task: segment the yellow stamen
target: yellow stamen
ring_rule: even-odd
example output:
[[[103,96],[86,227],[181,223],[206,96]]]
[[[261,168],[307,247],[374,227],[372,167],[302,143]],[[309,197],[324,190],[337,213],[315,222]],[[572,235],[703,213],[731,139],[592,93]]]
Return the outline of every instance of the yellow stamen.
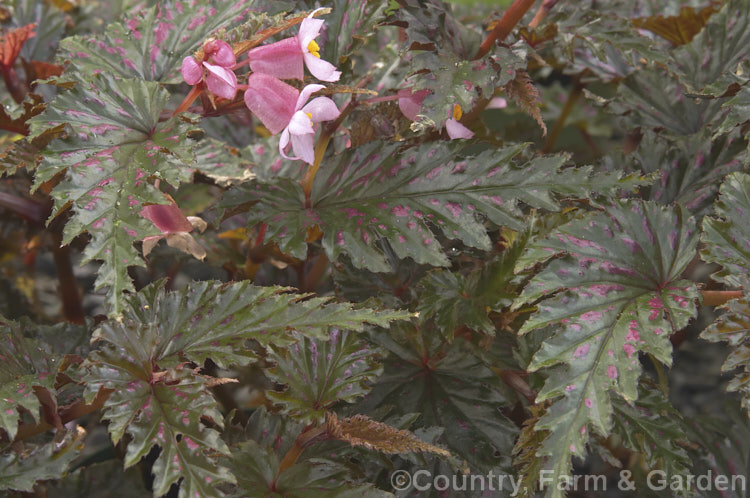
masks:
[[[460,105],[456,104],[453,109],[453,118],[456,120],[460,120],[462,116],[462,109]]]
[[[313,123],[312,116],[312,114],[310,113],[305,113],[308,117],[309,118],[311,123]]]
[[[307,47],[308,51],[314,56],[318,58],[320,58],[320,54],[319,53],[320,49],[319,45],[314,41],[316,40],[311,40]]]

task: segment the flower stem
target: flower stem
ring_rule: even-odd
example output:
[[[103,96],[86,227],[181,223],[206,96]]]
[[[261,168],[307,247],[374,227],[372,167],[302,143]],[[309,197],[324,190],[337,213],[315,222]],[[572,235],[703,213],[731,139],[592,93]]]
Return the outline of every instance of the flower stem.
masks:
[[[73,420],[89,414],[101,409],[106,401],[114,390],[105,388],[101,388],[94,399],[91,404],[87,404],[82,399],[69,406],[63,407],[59,407],[58,412],[60,420],[63,425]],[[21,424],[18,429],[14,441],[21,441],[45,432],[54,427],[46,421],[40,421],[39,423],[31,425]]]
[[[541,22],[547,16],[549,12],[556,4],[559,0],[543,0],[542,4],[536,13],[533,19],[529,24],[529,28],[536,28]]]
[[[22,103],[25,98],[27,91],[21,84],[14,68],[2,65],[0,68],[0,72],[7,88],[13,99],[18,103]]]
[[[703,305],[708,306],[719,306],[724,304],[733,299],[737,299],[742,297],[742,291],[709,291],[705,290],[701,292],[703,299]]]
[[[575,77],[567,100],[556,122],[548,136],[542,151],[544,153],[549,153],[553,148],[556,141],[564,127],[566,121],[573,109],[579,97],[583,92],[584,85],[581,82],[582,77],[586,71],[586,69]]]
[[[354,96],[342,110],[338,118],[329,125],[323,128],[321,135],[315,147],[315,161],[307,170],[301,182],[305,194],[306,204],[309,204],[313,181],[321,163],[329,142],[336,130],[348,115],[358,104],[355,100]]]
[[[203,86],[200,82],[192,87],[190,91],[182,102],[175,110],[172,115],[173,116],[186,111],[198,97],[201,93],[203,89]]]
[[[398,94],[392,94],[394,95],[380,96],[371,98],[359,101],[360,104],[374,104],[382,102],[397,100],[399,98]]]
[[[519,22],[523,16],[531,7],[534,3],[534,0],[515,0],[497,23],[492,31],[482,43],[478,52],[474,59],[479,59],[489,53],[496,41],[505,39]]]

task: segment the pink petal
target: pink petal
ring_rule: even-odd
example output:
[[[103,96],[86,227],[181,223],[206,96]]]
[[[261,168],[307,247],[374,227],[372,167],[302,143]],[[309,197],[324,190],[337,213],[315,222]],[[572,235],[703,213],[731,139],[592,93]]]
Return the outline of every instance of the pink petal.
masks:
[[[296,135],[310,134],[314,134],[315,132],[312,126],[312,123],[309,117],[302,111],[297,111],[293,116],[287,128],[292,136],[293,137]]]
[[[486,107],[486,109],[499,109],[506,108],[507,106],[507,102],[505,98],[501,97],[495,97],[491,99],[489,103]]]
[[[148,255],[157,244],[165,236],[160,235],[158,236],[151,236],[143,238],[143,244],[142,249],[144,257]]]
[[[231,46],[227,43],[221,40],[212,40],[204,45],[204,53],[207,59],[211,60],[212,63],[224,67],[233,67],[236,63],[236,59]]]
[[[408,120],[416,121],[418,117],[418,113],[420,112],[422,103],[424,99],[430,92],[430,90],[426,89],[414,92],[410,88],[398,90],[398,104],[401,111]]]
[[[279,148],[280,153],[284,158],[289,159],[293,159],[285,154],[285,150],[290,141],[290,134],[289,130],[285,128],[282,133],[280,137]]]
[[[181,69],[182,76],[186,83],[190,85],[194,85],[201,81],[203,75],[203,71],[201,67],[194,57],[188,56],[183,59]]]
[[[203,62],[204,67],[209,71],[206,81],[207,86],[210,92],[220,97],[228,99],[233,99],[236,93],[237,80],[234,72],[223,67]]]
[[[310,134],[300,135],[296,135],[292,134],[291,136],[292,148],[296,156],[309,164],[313,164],[315,160],[314,143],[314,135]]]
[[[301,110],[304,105],[312,94],[326,87],[324,85],[316,84],[311,84],[304,87],[297,98],[295,105],[295,111]]]
[[[309,53],[304,53],[304,60],[307,67],[311,74],[321,81],[334,82],[340,80],[341,72],[336,70],[336,66]]]
[[[325,21],[319,19],[315,19],[310,16],[314,15],[312,13],[301,22],[298,37],[300,45],[303,51],[307,51],[307,47],[312,40],[317,37]]]
[[[466,139],[473,137],[474,133],[467,128],[455,119],[451,118],[446,121],[445,126],[450,139],[455,139],[459,138]]]
[[[313,122],[318,122],[334,120],[339,117],[340,113],[334,101],[327,97],[317,97],[304,106],[301,111],[307,114],[311,114]]]
[[[245,103],[249,110],[255,114],[272,134],[277,134],[286,128],[296,110],[295,103],[299,95],[298,90],[274,77],[260,73],[252,73],[248,79],[248,88],[244,94]]]
[[[200,260],[206,259],[206,251],[190,234],[184,233],[180,233],[178,234],[168,234],[165,238],[168,245],[191,255]]]
[[[149,220],[164,234],[185,232],[189,232],[193,230],[193,226],[175,203],[163,205],[147,205],[140,211],[140,215]]]
[[[262,73],[282,79],[296,79],[303,80],[304,74],[303,54],[296,37],[290,37],[277,42],[257,47],[248,52],[249,62],[250,69],[255,72]]]

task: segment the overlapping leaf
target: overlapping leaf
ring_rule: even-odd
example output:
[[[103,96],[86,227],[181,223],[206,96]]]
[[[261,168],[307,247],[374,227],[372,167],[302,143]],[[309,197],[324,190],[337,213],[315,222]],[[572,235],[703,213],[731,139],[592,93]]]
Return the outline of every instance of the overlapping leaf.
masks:
[[[232,455],[228,462],[228,466],[238,478],[237,490],[230,496],[265,498],[273,490],[276,496],[289,497],[306,497],[329,496],[339,498],[370,497],[393,496],[354,478],[346,467],[331,460],[318,458],[312,447],[307,451],[292,465],[284,470],[281,469],[281,461],[302,431],[302,426],[295,423],[291,419],[268,413],[265,408],[261,407],[254,411],[247,425],[246,435],[240,443],[232,447]]]
[[[333,498],[377,498],[392,497],[392,494],[376,488],[371,484],[359,482],[352,478],[346,467],[334,461],[320,458],[311,459],[296,463],[281,472],[280,465],[281,457],[275,453],[272,447],[263,447],[251,440],[240,445],[233,453],[230,467],[238,477],[238,493],[232,496],[247,498],[263,498],[270,495],[287,498],[316,498],[322,496]]]
[[[405,26],[406,48],[409,52],[407,85],[415,91],[422,90],[431,91],[423,100],[418,122],[412,126],[415,130],[436,125],[440,128],[446,120],[452,117],[455,104],[460,105],[465,112],[471,109],[480,97],[490,98],[495,89],[504,85],[514,78],[516,71],[526,67],[526,58],[523,49],[496,48],[491,54],[478,60],[473,60],[479,48],[481,35],[456,20],[446,3],[438,1],[418,2],[411,0],[402,3],[395,16],[399,26]]]
[[[237,189],[222,201],[226,208],[256,201],[249,214],[250,226],[263,222],[267,224],[266,239],[276,242],[281,250],[301,259],[306,256],[308,231],[317,226],[324,232],[322,244],[332,261],[345,253],[356,267],[383,272],[391,269],[377,241],[386,238],[398,257],[410,257],[419,263],[444,266],[449,262],[436,238],[437,232],[450,239],[461,239],[466,245],[489,250],[489,241],[484,224],[477,217],[484,216],[494,223],[518,229],[523,227],[518,202],[543,209],[558,210],[556,198],[567,196],[587,198],[591,191],[609,192],[620,186],[627,188],[643,182],[634,176],[622,178],[619,174],[592,174],[589,167],[560,169],[567,159],[563,156],[542,156],[517,167],[512,160],[524,147],[520,145],[483,152],[474,156],[463,156],[455,144],[430,144],[398,153],[399,145],[374,142],[342,155],[337,165],[329,165],[316,176],[309,204],[298,182],[283,178],[272,184],[257,183]]]
[[[4,340],[0,344],[0,429],[5,430],[11,440],[16,436],[21,410],[28,411],[35,420],[39,421],[39,412],[42,405],[36,391],[50,404],[49,408],[56,409],[56,396],[54,386],[61,355],[41,342],[24,336],[23,331],[29,324],[11,321],[0,316],[0,331]],[[57,332],[64,332],[59,326]]]
[[[680,9],[679,15],[670,16],[666,16],[659,14],[654,16],[634,19],[633,24],[640,28],[646,29],[668,40],[675,46],[683,45],[690,42],[703,28],[710,17],[717,9],[715,5],[710,5],[699,10],[689,6],[685,6]]]
[[[546,20],[550,23],[545,31],[539,33],[545,41],[538,47],[543,55],[548,55],[569,67],[572,72],[580,72],[584,70],[593,74],[603,81],[610,81],[624,77],[636,71],[643,58],[654,61],[663,61],[667,59],[664,49],[667,43],[658,44],[650,37],[641,35],[629,18],[642,6],[626,2],[618,2],[618,6],[610,4],[606,10],[581,9],[576,4],[560,4],[555,6]],[[548,32],[551,36],[544,36]]]
[[[391,320],[408,316],[404,313],[351,309],[349,305],[330,303],[325,299],[282,293],[287,289],[272,287],[255,287],[246,282],[224,285],[214,282],[197,282],[184,291],[167,293],[158,285],[149,286],[128,300],[121,316],[103,323],[94,336],[105,343],[100,351],[93,353],[87,363],[86,398],[91,402],[100,390],[111,391],[104,405],[103,417],[109,421],[110,436],[117,443],[127,432],[131,437],[125,458],[126,467],[136,464],[155,445],[161,446],[162,450],[154,466],[154,495],[159,496],[167,492],[172,484],[182,479],[180,496],[221,496],[215,484],[234,482],[234,477],[215,458],[216,453],[228,454],[228,449],[211,425],[222,427],[222,417],[210,392],[207,379],[184,366],[185,360],[201,364],[209,357],[220,365],[247,364],[254,356],[246,340],[255,339],[262,345],[285,345],[300,339],[292,331],[311,337],[323,337],[329,326],[361,330],[365,322],[386,326]]]
[[[606,214],[599,214],[564,225],[547,238],[534,244],[547,253],[542,259],[561,253],[563,257],[553,260],[529,282],[514,306],[542,298],[537,311],[522,325],[521,333],[548,326],[555,326],[559,331],[537,351],[527,369],[533,371],[550,366],[546,382],[536,401],[554,400],[545,414],[535,425],[535,429],[551,431],[536,454],[549,457],[545,468],[550,469],[553,482],[570,473],[572,455],[583,457],[591,429],[606,437],[611,429],[612,404],[609,391],[613,390],[630,402],[638,398],[637,386],[641,369],[637,353],[645,351],[664,364],[671,365],[671,347],[669,335],[684,327],[696,311],[697,288],[692,282],[680,280],[680,275],[694,256],[697,240],[694,221],[682,207],[664,208],[650,202],[621,201],[611,206]],[[561,491],[550,486],[547,496],[560,496]]]
[[[691,135],[701,131],[718,116],[721,110],[721,100],[689,98],[686,94],[686,89],[678,79],[658,67],[650,66],[639,70],[623,79],[618,89],[618,94],[607,107],[613,112],[624,115],[627,122],[631,127],[640,126],[662,128],[675,135]]]
[[[250,180],[256,176],[251,169],[252,163],[242,156],[238,150],[227,147],[223,142],[208,138],[201,141],[195,151],[195,162],[197,171],[207,176],[219,185],[224,187]]]
[[[495,325],[488,316],[489,311],[498,311],[511,304],[516,293],[508,288],[515,277],[513,270],[516,260],[523,251],[527,238],[522,236],[514,245],[483,267],[466,275],[441,269],[432,271],[419,282],[420,295],[417,308],[422,320],[433,319],[434,323],[448,339],[452,340],[455,331],[461,326],[490,335],[495,335]]]
[[[331,6],[332,12],[325,18],[328,31],[336,36],[326,36],[326,42],[322,53],[337,66],[343,64],[366,37],[372,36],[375,32],[373,25],[381,20],[387,4],[380,2],[376,2],[345,0],[336,0]]]
[[[656,173],[658,178],[654,185],[640,189],[641,198],[653,200],[665,205],[676,202],[684,205],[695,214],[700,215],[710,208],[718,192],[721,181],[727,174],[742,169],[748,162],[745,143],[735,131],[711,139],[707,132],[685,137],[667,137],[651,132],[645,133],[637,150],[628,157],[632,162],[627,168],[632,170],[634,166],[645,173]]]
[[[123,471],[122,466],[119,460],[113,459],[103,462],[79,467],[73,472],[68,473],[63,479],[53,482],[45,483],[48,498],[57,498],[95,496],[110,498],[151,498],[151,493],[145,488],[142,476],[136,467]]]
[[[657,388],[642,382],[639,387],[639,400],[632,404],[617,396],[613,397],[614,419],[613,432],[621,438],[625,447],[643,454],[650,469],[660,469],[671,479],[678,476],[685,479],[690,472],[692,465],[691,460],[685,448],[688,444],[688,439],[684,429],[685,425],[680,414]]]
[[[90,75],[104,72],[126,78],[140,78],[147,81],[158,81],[172,83],[182,81],[178,71],[184,57],[191,54],[218,29],[238,19],[242,19],[242,14],[253,7],[253,2],[230,0],[201,0],[193,2],[170,1],[158,3],[152,7],[140,11],[124,21],[110,24],[102,36],[76,36],[65,39],[60,43],[63,57],[72,61],[76,70],[81,73]]]
[[[701,256],[704,261],[721,265],[721,270],[711,275],[713,279],[731,286],[745,286],[750,272],[750,248],[747,241],[750,240],[750,219],[747,215],[750,211],[750,175],[738,172],[729,175],[721,186],[719,199],[715,204],[716,217],[705,217],[703,227]]]
[[[725,400],[713,413],[696,417],[690,421],[691,439],[701,446],[692,452],[694,467],[694,475],[703,475],[710,471],[713,476],[726,476],[729,481],[728,489],[706,489],[698,495],[702,498],[740,498],[746,495],[747,470],[750,466],[750,422],[745,413],[735,401]]]
[[[750,304],[746,295],[741,298],[733,300],[723,307],[726,312],[700,334],[702,338],[713,342],[728,342],[731,349],[729,355],[722,366],[722,371],[730,372],[736,369],[740,369],[726,387],[728,391],[738,391],[742,396],[742,405],[750,413]]]
[[[12,490],[32,493],[35,484],[39,481],[49,479],[59,479],[65,475],[71,463],[80,453],[83,448],[83,442],[86,432],[78,427],[62,436],[60,441],[52,441],[36,447],[27,454],[19,455],[13,453],[0,456],[0,490]]]
[[[192,175],[192,142],[187,136],[193,127],[177,118],[159,119],[170,95],[157,84],[138,80],[120,80],[101,75],[86,83],[80,83],[72,90],[58,96],[47,108],[45,112],[31,121],[32,137],[61,124],[67,124],[68,138],[52,142],[44,151],[44,159],[36,171],[35,188],[59,176],[63,178],[52,192],[55,214],[69,207],[73,210],[64,230],[64,244],[86,231],[92,238],[84,253],[84,260],[103,260],[95,287],[109,286],[108,302],[111,313],[119,313],[124,291],[134,291],[133,285],[126,271],[128,266],[144,264],[132,242],[160,233],[151,222],[139,215],[144,203],[166,204],[166,198],[148,182],[149,177],[163,179],[175,186]]]
[[[750,57],[750,53],[747,48],[750,44],[750,2],[746,0],[732,0],[724,3],[720,11],[710,17],[702,31],[688,44],[681,46],[674,54],[681,82],[692,92],[701,91],[716,95],[722,95],[730,83],[735,81],[737,77],[734,73],[738,70],[738,64]]]
[[[378,351],[352,333],[333,329],[327,341],[304,338],[298,334],[294,334],[299,340],[282,351],[272,347],[269,357],[277,365],[267,373],[274,381],[289,386],[282,392],[271,391],[266,394],[270,399],[284,406],[285,412],[305,422],[322,421],[327,410],[338,401],[352,402],[370,391],[371,384],[382,371],[382,365],[377,361]]]
[[[361,408],[371,410],[378,406],[393,405],[398,414],[421,413],[418,427],[446,427],[442,441],[450,452],[464,458],[476,472],[500,468],[508,470],[510,453],[518,429],[499,411],[508,403],[499,389],[499,379],[464,341],[456,341],[443,353],[429,347],[425,350],[407,343],[420,334],[411,325],[391,327],[390,334],[401,339],[395,340],[380,334],[376,338],[377,342],[392,353],[392,357],[385,362],[385,370],[370,394],[365,399]]]
[[[105,321],[97,332],[97,337],[117,345],[134,357],[143,356],[149,358],[163,367],[176,366],[185,359],[201,364],[208,358],[220,365],[247,364],[254,359],[253,353],[245,344],[246,339],[253,339],[263,345],[285,346],[295,342],[302,336],[324,340],[328,338],[328,327],[362,331],[365,323],[385,326],[393,320],[408,318],[407,312],[355,309],[347,303],[333,303],[327,298],[313,298],[309,295],[288,293],[289,288],[275,287],[255,287],[247,281],[227,284],[209,281],[193,283],[186,291],[167,293],[157,284],[147,287],[128,300],[121,319]]]

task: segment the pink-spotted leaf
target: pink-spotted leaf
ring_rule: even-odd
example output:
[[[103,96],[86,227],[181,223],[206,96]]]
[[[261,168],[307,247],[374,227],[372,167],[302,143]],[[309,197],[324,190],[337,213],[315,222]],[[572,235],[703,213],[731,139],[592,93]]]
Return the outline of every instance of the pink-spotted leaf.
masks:
[[[245,428],[241,432],[239,441],[231,446],[232,455],[228,462],[228,466],[238,477],[238,484],[232,496],[253,497],[264,498],[270,495],[285,497],[309,497],[326,496],[344,498],[362,496],[376,498],[393,496],[363,482],[358,482],[341,463],[325,458],[333,455],[327,454],[319,445],[309,446],[294,464],[279,474],[281,461],[301,433],[304,426],[297,423],[293,419],[269,412],[262,406],[253,412]]]
[[[481,97],[490,98],[497,87],[501,88],[515,77],[516,71],[526,67],[525,47],[512,49],[502,46],[497,47],[488,55],[478,60],[473,60],[478,50],[483,34],[457,21],[452,12],[450,5],[442,1],[430,0],[425,1],[405,0],[393,17],[393,22],[404,27],[408,66],[405,86],[411,87],[413,91],[428,90],[419,110],[417,122],[411,128],[416,131],[434,126],[441,128],[447,119],[452,118],[455,105],[460,105],[464,112],[471,110]]]
[[[721,269],[712,275],[713,279],[728,285],[747,287],[747,280],[750,273],[750,228],[750,175],[738,172],[728,175],[721,187],[719,198],[714,205],[716,217],[704,217],[703,225],[701,257],[704,261],[720,265]]]
[[[741,69],[741,63],[747,60],[750,55],[747,48],[750,43],[750,0],[731,0],[723,3],[721,10],[710,17],[702,31],[689,43],[678,48],[673,56],[680,80],[693,94],[697,92],[720,95],[725,92],[730,82],[747,80],[746,75]]]
[[[742,397],[742,405],[750,414],[750,303],[746,295],[739,299],[733,299],[722,308],[726,312],[700,334],[703,339],[713,342],[727,342],[730,348],[730,352],[722,367],[722,371],[727,372],[738,370],[727,386],[727,390],[739,392]]]
[[[371,484],[359,481],[352,476],[346,466],[334,461],[322,458],[309,459],[297,462],[279,473],[282,455],[277,454],[273,446],[262,446],[254,440],[248,440],[233,450],[230,466],[238,477],[238,493],[233,496],[248,498],[264,498],[270,496],[282,498],[315,498],[323,496],[330,498],[385,498],[394,497],[391,493],[376,488]]]
[[[182,366],[176,368],[154,372],[145,354],[139,357],[113,344],[107,344],[87,359],[86,389],[84,395],[90,403],[101,389],[113,390],[102,408],[102,418],[109,423],[109,434],[116,445],[126,433],[130,436],[124,460],[125,469],[137,463],[150,452],[153,446],[157,445],[162,449],[153,467],[155,478],[153,490],[155,498],[164,495],[174,483],[181,481],[179,497],[224,497],[215,484],[234,482],[234,478],[225,467],[218,464],[216,454],[228,454],[229,450],[214,427],[222,428],[223,419],[216,402],[207,385],[207,380],[190,369]]]
[[[160,284],[152,284],[126,300],[121,315],[101,323],[94,336],[102,345],[86,362],[86,398],[90,403],[102,389],[112,390],[104,405],[103,416],[108,422],[111,438],[116,444],[126,433],[130,436],[124,466],[129,467],[145,457],[155,444],[163,448],[154,466],[154,495],[160,496],[181,479],[180,496],[222,496],[215,484],[223,482],[232,483],[235,479],[215,458],[216,454],[228,454],[228,449],[212,426],[222,427],[222,419],[206,378],[186,366],[185,361],[201,365],[209,358],[221,366],[247,364],[255,358],[252,346],[246,341],[253,338],[261,345],[287,346],[304,336],[327,338],[328,326],[349,330],[362,330],[366,322],[386,327],[391,320],[409,317],[408,313],[353,308],[347,304],[330,303],[328,299],[288,293],[289,289],[277,287],[255,287],[246,281],[232,284],[213,282],[194,282],[186,290],[166,293]]]
[[[684,137],[670,137],[648,131],[643,134],[639,147],[624,159],[627,170],[640,171],[647,174],[657,174],[657,180],[653,185],[640,189],[642,198],[656,201],[662,204],[681,203],[695,215],[705,214],[710,208],[718,193],[722,179],[728,174],[741,169],[748,161],[745,142],[739,135],[737,130],[711,138],[710,133],[702,132]],[[612,167],[618,159],[616,155],[611,157],[613,161]]]
[[[378,361],[379,351],[360,339],[353,333],[332,329],[327,340],[307,339],[295,333],[298,338],[297,342],[283,349],[272,347],[269,359],[276,363],[275,367],[267,371],[268,376],[276,382],[288,386],[282,391],[267,391],[267,397],[282,406],[285,412],[306,423],[313,421],[322,422],[325,418],[325,412],[333,407],[335,403],[342,401],[350,403],[369,392],[372,383],[382,372],[382,364]]]
[[[62,59],[70,60],[74,69],[81,74],[90,75],[102,72],[125,78],[138,78],[148,81],[158,81],[168,83],[178,83],[183,81],[179,71],[183,59],[201,47],[203,42],[216,31],[244,18],[243,14],[253,8],[253,2],[234,0],[210,0],[157,2],[153,7],[133,11],[132,15],[121,22],[109,24],[103,35],[82,35],[66,38],[60,42]]]
[[[466,274],[440,269],[429,272],[418,284],[419,294],[417,309],[423,322],[431,318],[432,322],[448,340],[452,340],[457,329],[464,327],[489,335],[495,335],[496,328],[489,316],[490,311],[499,311],[512,304],[514,298],[520,290],[520,285],[515,281],[514,265],[526,246],[530,232],[517,238],[512,246],[484,265]]]
[[[510,471],[510,452],[519,430],[501,411],[509,403],[502,391],[500,379],[480,357],[470,344],[463,340],[456,340],[448,347],[442,347],[442,338],[433,330],[418,330],[413,323],[393,325],[387,333],[372,335],[375,342],[391,353],[384,363],[384,371],[368,396],[353,409],[360,413],[368,413],[387,406],[393,406],[394,415],[422,414],[414,428],[442,427],[446,429],[438,444],[465,461],[476,473],[494,470]]]
[[[12,450],[7,454],[0,455],[0,491],[11,490],[30,493],[34,491],[35,484],[39,481],[62,478],[67,472],[73,460],[77,458],[81,453],[86,432],[78,426],[63,434],[59,441],[53,441],[16,453]]]
[[[522,326],[520,334],[544,327],[553,327],[557,332],[544,342],[534,355],[528,367],[530,371],[546,368],[546,382],[537,397],[537,402],[552,400],[551,406],[535,425],[535,429],[550,431],[536,455],[548,457],[544,467],[553,481],[570,474],[572,456],[583,457],[591,430],[606,437],[611,431],[613,409],[609,391],[615,392],[631,403],[638,398],[637,386],[641,370],[638,353],[645,352],[666,365],[671,365],[671,334],[684,327],[697,311],[698,292],[694,283],[679,277],[695,255],[697,242],[695,222],[681,206],[666,208],[651,202],[621,201],[610,206],[606,214],[600,213],[563,225],[546,238],[532,244],[546,254],[541,259],[560,254],[529,282],[513,307],[539,300],[537,310]],[[548,486],[547,497],[561,497],[563,491]]]
[[[637,402],[629,403],[619,396],[613,396],[613,433],[621,437],[624,447],[643,454],[650,469],[662,469],[669,476],[679,476],[686,479],[692,467],[692,462],[686,450],[688,439],[685,429],[686,425],[680,413],[657,387],[651,383],[642,381],[639,385],[639,394]]]
[[[28,320],[18,322],[6,319],[0,315],[0,370],[0,428],[6,432],[11,441],[15,438],[22,413],[29,412],[35,421],[39,421],[39,413],[42,405],[37,393],[45,399],[51,409],[56,409],[56,391],[54,387],[58,370],[62,357],[59,351],[37,338],[31,338],[26,335],[37,327],[30,326]],[[65,327],[56,327],[55,332],[62,334],[66,333]]]
[[[96,288],[109,287],[107,302],[110,312],[116,314],[120,312],[125,291],[135,291],[126,267],[145,264],[132,243],[148,236],[162,234],[151,222],[139,214],[145,203],[166,204],[166,198],[148,181],[151,177],[163,180],[175,186],[192,177],[192,142],[187,135],[195,128],[178,118],[159,119],[170,95],[156,83],[134,80],[123,80],[101,75],[77,84],[73,90],[60,94],[47,108],[44,113],[31,120],[32,137],[60,124],[66,124],[67,138],[53,141],[45,150],[42,161],[36,171],[34,189],[60,175],[61,180],[52,191],[54,202],[54,216],[69,207],[72,212],[64,229],[63,243],[67,244],[85,231],[92,237],[83,254],[83,261],[102,260],[96,284]]]
[[[224,208],[255,202],[248,215],[250,228],[260,223],[267,223],[266,240],[276,242],[281,250],[301,259],[306,256],[308,231],[317,226],[324,232],[322,243],[331,261],[346,254],[356,267],[387,273],[391,268],[379,243],[380,239],[386,239],[399,258],[411,257],[415,262],[447,267],[448,259],[438,240],[438,234],[480,249],[489,249],[490,242],[484,222],[479,217],[485,217],[495,224],[523,229],[523,215],[517,203],[554,211],[559,209],[558,199],[564,197],[587,198],[592,191],[602,193],[641,184],[643,180],[633,175],[626,177],[617,174],[593,174],[590,167],[562,168],[567,158],[561,155],[538,157],[519,165],[514,164],[514,158],[524,149],[524,145],[515,145],[470,156],[462,155],[461,146],[454,143],[431,144],[399,152],[399,145],[373,142],[341,155],[336,164],[330,164],[316,175],[309,204],[298,181],[283,178],[271,183],[259,182],[242,186],[228,193],[222,201]]]

